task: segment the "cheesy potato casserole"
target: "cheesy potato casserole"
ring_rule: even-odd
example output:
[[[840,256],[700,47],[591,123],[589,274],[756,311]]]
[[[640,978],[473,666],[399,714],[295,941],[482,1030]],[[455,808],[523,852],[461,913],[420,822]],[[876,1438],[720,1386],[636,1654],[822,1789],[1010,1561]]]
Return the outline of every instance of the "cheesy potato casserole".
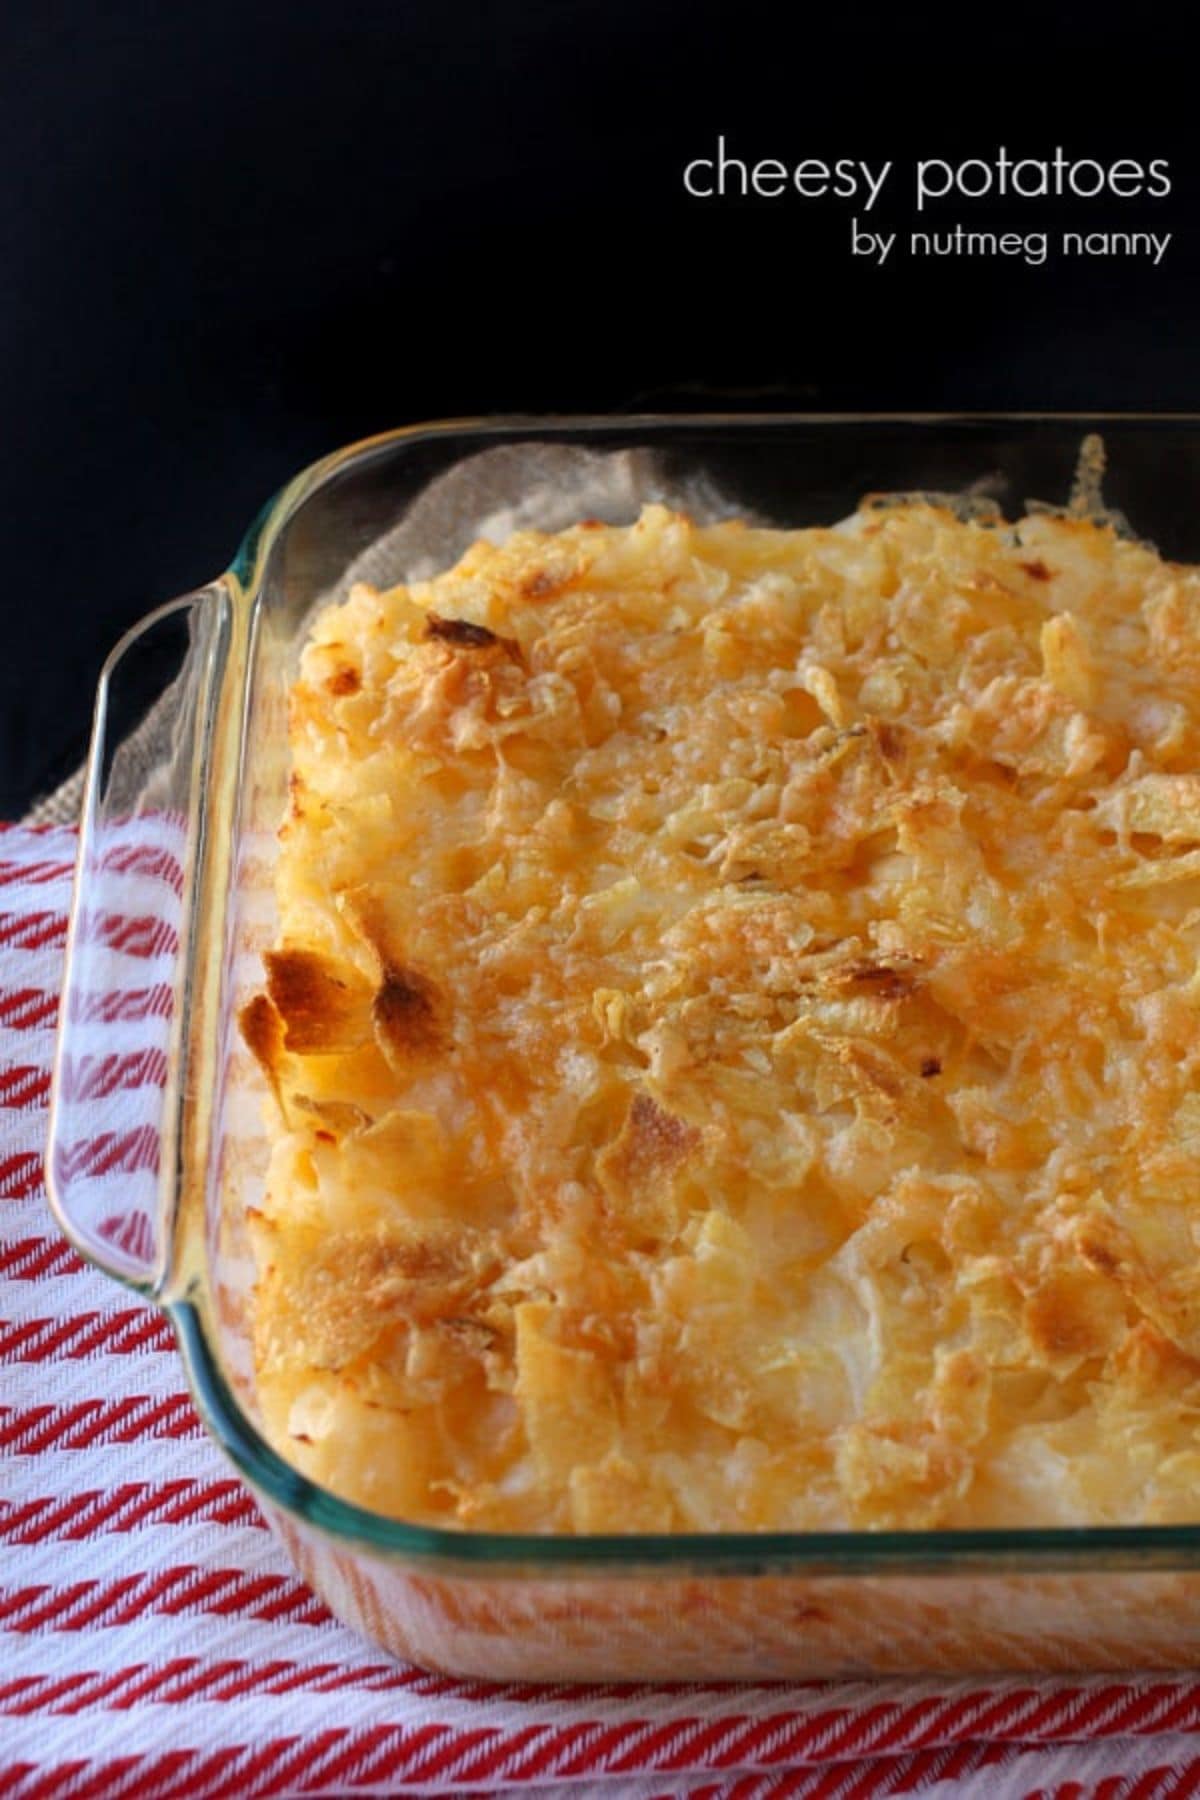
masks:
[[[830,530],[703,526],[653,505],[628,529],[598,525],[474,546],[448,574],[383,593],[362,585],[316,619],[291,696],[292,797],[277,856],[278,939],[241,1026],[274,1091],[268,1192],[255,1216],[257,1382],[268,1434],[293,1464],[335,1492],[390,1516],[482,1530],[591,1533],[1167,1522],[1200,1516],[1200,575],[1086,518],[1041,512],[1006,525],[917,500],[871,509]]]

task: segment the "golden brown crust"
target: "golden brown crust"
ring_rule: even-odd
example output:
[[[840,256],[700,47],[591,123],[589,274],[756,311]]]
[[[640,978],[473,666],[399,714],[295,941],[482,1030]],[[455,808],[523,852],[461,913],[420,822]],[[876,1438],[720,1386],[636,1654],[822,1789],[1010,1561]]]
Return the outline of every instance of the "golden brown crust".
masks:
[[[369,989],[351,966],[309,950],[293,947],[264,953],[268,996],[282,1024],[282,1048],[293,1053],[329,1053],[356,1048],[369,1033],[366,1008],[370,1001]]]
[[[625,1123],[619,1136],[596,1161],[602,1179],[608,1176],[609,1186],[620,1189],[640,1189],[673,1172],[700,1143],[700,1134],[696,1129],[663,1109],[647,1094],[635,1092]]]
[[[403,1060],[414,1054],[436,1050],[442,1040],[437,1021],[436,989],[426,978],[413,969],[386,966],[381,983],[372,1002],[371,1012],[377,1038],[389,1059]]]
[[[629,530],[595,524],[475,548],[438,580],[382,594],[364,586],[318,620],[291,697],[292,792],[277,868],[282,935],[241,1024],[281,1107],[259,1244],[258,1361],[265,1416],[276,1442],[320,1480],[381,1510],[486,1528],[556,1530],[958,1526],[1192,1518],[1200,1401],[1200,983],[1200,576],[1081,518],[970,525],[915,500],[826,531],[702,527],[655,507]]]

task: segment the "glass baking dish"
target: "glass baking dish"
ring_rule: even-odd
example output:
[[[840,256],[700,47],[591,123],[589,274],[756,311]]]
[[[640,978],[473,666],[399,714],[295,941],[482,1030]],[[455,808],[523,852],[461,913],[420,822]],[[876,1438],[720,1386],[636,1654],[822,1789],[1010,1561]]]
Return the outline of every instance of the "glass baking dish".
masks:
[[[344,590],[350,572],[388,583],[450,565],[474,537],[532,523],[553,530],[591,515],[628,523],[653,498],[711,517],[737,514],[788,527],[830,523],[852,512],[864,493],[920,490],[1063,503],[1086,435],[1100,433],[1108,454],[1105,498],[1172,559],[1200,561],[1200,418],[694,416],[447,423],[390,433],[338,452],[296,477],[256,520],[227,574],[152,614],[115,648],[100,683],[80,843],[52,1104],[48,1180],[54,1211],[76,1248],[171,1316],[199,1412],[310,1583],[348,1624],[398,1656],[461,1675],[529,1679],[789,1678],[887,1672],[1180,1666],[1200,1652],[1200,1526],[933,1532],[521,1537],[425,1528],[367,1512],[312,1484],[275,1454],[257,1425],[248,1331],[254,1272],[242,1231],[264,1170],[260,1081],[235,1031],[237,1009],[261,979],[259,953],[272,939],[271,854],[288,787],[284,697],[314,604]],[[121,743],[111,721],[149,657],[174,677],[140,728]]]

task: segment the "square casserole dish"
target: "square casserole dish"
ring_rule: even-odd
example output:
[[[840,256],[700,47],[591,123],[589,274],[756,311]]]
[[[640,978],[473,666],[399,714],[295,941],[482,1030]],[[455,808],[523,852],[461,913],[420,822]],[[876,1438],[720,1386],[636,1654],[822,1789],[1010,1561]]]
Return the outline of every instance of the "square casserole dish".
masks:
[[[304,1478],[270,1447],[258,1424],[250,1343],[254,1275],[244,1217],[261,1192],[266,1159],[261,1081],[237,1035],[236,1013],[261,980],[261,953],[273,940],[272,854],[287,795],[286,695],[313,610],[360,576],[386,584],[448,568],[475,538],[529,525],[556,530],[589,516],[630,524],[646,500],[665,500],[702,517],[743,516],[786,527],[833,524],[872,492],[994,493],[1012,514],[1028,500],[1065,501],[1087,434],[1101,433],[1109,458],[1105,497],[1170,559],[1200,562],[1200,420],[1184,418],[698,417],[447,423],[386,434],[333,455],[298,476],[257,519],[227,574],[151,615],[118,645],[102,674],[84,809],[52,1105],[48,1180],[57,1217],[77,1249],[171,1316],[199,1413],[310,1583],[346,1623],[397,1656],[452,1673],[496,1679],[768,1679],[876,1673],[1187,1666],[1200,1650],[1200,1495],[1195,1525],[946,1531],[520,1537],[413,1525],[357,1508]],[[117,717],[132,695],[145,702],[147,671],[172,677],[139,728],[121,741]]]

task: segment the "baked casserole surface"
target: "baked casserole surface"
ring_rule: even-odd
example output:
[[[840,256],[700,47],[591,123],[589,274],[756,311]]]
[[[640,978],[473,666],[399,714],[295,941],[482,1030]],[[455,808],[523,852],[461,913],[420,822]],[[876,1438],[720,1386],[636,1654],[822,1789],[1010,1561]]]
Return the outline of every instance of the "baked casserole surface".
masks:
[[[1200,1493],[1200,574],[1085,518],[1035,513],[1010,526],[918,501],[861,511],[838,528],[785,531],[695,523],[652,505],[631,528],[595,525],[477,545],[446,575],[382,593],[363,585],[316,619],[291,696],[292,798],[276,861],[279,936],[241,1026],[273,1089],[270,1178],[256,1215],[256,1375],[268,1435],[294,1465],[338,1494],[397,1518],[497,1531],[618,1532],[914,1528],[1192,1521]]]

